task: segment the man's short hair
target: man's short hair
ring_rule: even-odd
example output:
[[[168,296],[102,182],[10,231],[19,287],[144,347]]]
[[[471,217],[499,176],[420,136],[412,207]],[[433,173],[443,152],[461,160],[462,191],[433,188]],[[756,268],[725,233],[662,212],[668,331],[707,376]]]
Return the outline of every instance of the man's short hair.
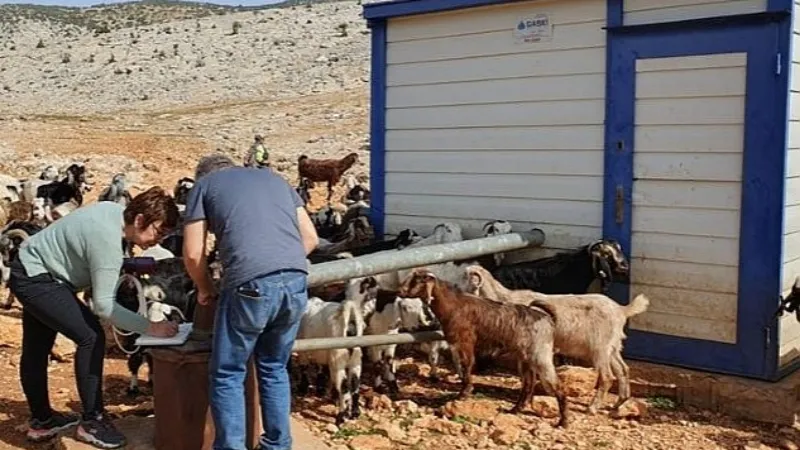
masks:
[[[199,180],[202,177],[218,170],[236,166],[236,165],[232,159],[226,155],[218,153],[207,155],[201,158],[196,167],[195,174],[195,181]]]

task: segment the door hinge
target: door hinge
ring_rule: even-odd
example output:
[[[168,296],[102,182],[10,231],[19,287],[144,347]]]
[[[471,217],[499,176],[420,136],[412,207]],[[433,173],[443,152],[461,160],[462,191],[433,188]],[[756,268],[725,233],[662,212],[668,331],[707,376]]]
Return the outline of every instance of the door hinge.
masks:
[[[776,75],[780,75],[782,71],[782,55],[781,53],[777,53],[776,58],[776,62],[775,73]]]
[[[624,191],[622,185],[616,185],[615,208],[615,219],[617,224],[622,224],[624,221]]]

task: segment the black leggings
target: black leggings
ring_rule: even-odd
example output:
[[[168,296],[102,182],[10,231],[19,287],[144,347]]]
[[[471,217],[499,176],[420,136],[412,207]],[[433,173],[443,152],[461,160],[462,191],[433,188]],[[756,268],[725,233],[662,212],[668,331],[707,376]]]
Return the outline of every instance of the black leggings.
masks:
[[[74,364],[78,389],[82,404],[84,420],[95,419],[103,410],[102,384],[105,343],[104,331],[97,317],[75,295],[68,285],[58,283],[48,274],[29,277],[17,258],[11,264],[10,289],[23,306],[22,326],[23,330],[20,372],[22,386],[33,418],[46,421],[53,413],[49,401],[47,366],[57,333],[61,333],[77,345]]]

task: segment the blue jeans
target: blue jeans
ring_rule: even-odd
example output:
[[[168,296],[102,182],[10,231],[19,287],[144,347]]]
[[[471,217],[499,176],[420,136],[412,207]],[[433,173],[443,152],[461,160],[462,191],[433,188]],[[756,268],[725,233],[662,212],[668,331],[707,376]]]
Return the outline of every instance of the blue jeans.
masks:
[[[244,385],[248,360],[254,354],[259,390],[263,429],[260,445],[263,450],[292,450],[292,441],[290,425],[291,391],[287,365],[307,302],[307,275],[298,271],[283,271],[254,279],[240,286],[222,291],[216,313],[210,367],[210,387],[209,400],[215,427],[214,450],[245,450],[246,427]]]

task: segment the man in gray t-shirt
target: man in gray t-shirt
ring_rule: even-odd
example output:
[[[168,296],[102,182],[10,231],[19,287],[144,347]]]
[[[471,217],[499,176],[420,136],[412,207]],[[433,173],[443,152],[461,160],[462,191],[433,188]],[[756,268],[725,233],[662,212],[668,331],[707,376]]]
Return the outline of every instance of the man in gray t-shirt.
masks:
[[[290,185],[273,171],[238,167],[226,155],[214,154],[201,159],[196,169],[194,186],[188,196],[185,214],[183,258],[188,272],[198,288],[198,304],[207,305],[216,295],[207,267],[205,244],[208,230],[215,235],[223,270],[223,276],[215,320],[210,367],[211,388],[209,398],[215,429],[214,449],[245,449],[245,412],[244,383],[248,359],[254,353],[261,395],[261,410],[266,428],[261,438],[260,449],[290,450],[292,446],[290,423],[291,395],[287,365],[307,300],[307,256],[317,245],[318,237],[301,199]]]

